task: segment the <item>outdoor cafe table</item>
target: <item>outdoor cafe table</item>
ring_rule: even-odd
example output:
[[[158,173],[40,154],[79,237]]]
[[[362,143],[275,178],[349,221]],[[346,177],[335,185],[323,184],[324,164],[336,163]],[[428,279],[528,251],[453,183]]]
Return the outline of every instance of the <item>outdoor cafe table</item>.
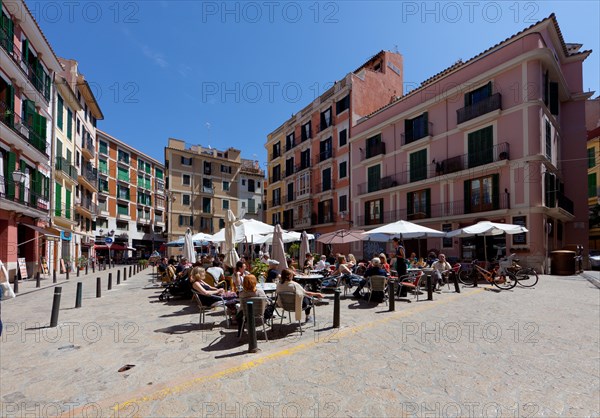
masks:
[[[304,274],[296,273],[294,276],[294,280],[306,288],[309,285],[312,291],[318,291],[320,281],[324,277],[320,274]]]
[[[258,283],[256,287],[261,289],[266,293],[271,293],[275,292],[276,288],[276,283]]]

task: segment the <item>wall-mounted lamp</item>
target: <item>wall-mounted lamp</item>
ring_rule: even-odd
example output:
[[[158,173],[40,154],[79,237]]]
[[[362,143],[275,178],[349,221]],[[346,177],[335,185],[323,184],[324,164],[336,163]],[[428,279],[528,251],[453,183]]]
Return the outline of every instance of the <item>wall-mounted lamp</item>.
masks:
[[[19,183],[23,184],[25,181],[27,177],[28,176],[24,173],[20,171],[14,171],[12,174],[12,178],[15,183]]]

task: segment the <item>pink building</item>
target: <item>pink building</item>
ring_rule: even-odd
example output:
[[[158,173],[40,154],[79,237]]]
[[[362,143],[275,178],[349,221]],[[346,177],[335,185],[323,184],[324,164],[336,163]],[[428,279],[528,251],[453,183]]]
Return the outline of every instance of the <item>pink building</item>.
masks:
[[[518,254],[523,264],[541,268],[549,251],[578,244],[587,245],[587,197],[584,182],[586,175],[585,101],[592,94],[582,92],[582,63],[592,51],[580,51],[581,44],[565,44],[555,16],[552,15],[465,62],[460,61],[423,82],[421,86],[364,118],[353,128],[351,140],[352,213],[355,227],[369,229],[400,219],[410,220],[440,230],[451,230],[485,220],[526,225],[530,232],[520,236],[487,238],[487,253],[490,258],[505,248]],[[421,256],[432,248],[462,259],[484,258],[484,239],[480,237],[467,239],[430,239],[421,241]],[[366,257],[377,251],[374,243],[357,243],[351,250]],[[406,241],[407,252],[418,252],[418,241]]]

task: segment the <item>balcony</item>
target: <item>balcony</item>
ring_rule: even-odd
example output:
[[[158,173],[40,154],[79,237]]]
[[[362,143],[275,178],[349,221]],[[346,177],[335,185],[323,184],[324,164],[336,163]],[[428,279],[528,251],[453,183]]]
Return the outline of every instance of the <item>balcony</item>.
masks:
[[[202,186],[200,191],[204,194],[214,195],[215,192],[213,187],[211,186]]]
[[[286,178],[293,175],[295,173],[295,169],[296,168],[292,167],[288,170],[287,168],[284,172],[284,178]]]
[[[293,192],[292,194],[287,194],[289,195],[284,196],[284,202],[287,203],[293,202],[295,199]]]
[[[431,137],[433,130],[433,124],[431,121],[426,124],[420,124],[414,128],[412,132],[406,132],[401,134],[401,144],[406,145],[426,137]]]
[[[130,166],[130,159],[128,155],[119,155],[117,159],[118,163],[129,168]]]
[[[119,220],[130,220],[131,218],[127,212],[127,214],[123,213],[117,213],[116,219]]]
[[[573,220],[574,216],[574,205],[572,200],[567,197],[560,191],[555,192],[554,206],[549,208],[550,215],[562,221],[569,221]]]
[[[9,40],[9,36],[2,27],[0,29],[0,46],[5,50],[8,55],[35,88],[47,102],[50,102],[50,82],[45,82],[43,75],[46,75],[48,81],[51,81],[42,69],[39,73],[32,68],[29,63],[23,61],[23,55],[21,50],[16,46],[12,40]]]
[[[49,201],[48,197],[34,192],[20,183],[15,183],[11,177],[7,178],[0,176],[0,199],[16,203],[16,204],[44,212],[47,216],[49,208]],[[1,208],[5,209],[4,203]],[[18,211],[21,213],[24,211],[20,210]],[[17,211],[17,207],[13,210]]]
[[[291,150],[301,142],[299,138],[294,138],[294,140],[289,143],[288,143],[286,139],[286,152],[290,151]]]
[[[327,160],[333,158],[334,154],[334,153],[333,149],[331,149],[320,153],[319,156],[319,162],[322,162]]]
[[[162,180],[155,180],[155,193],[164,195],[165,191],[165,182]]]
[[[363,150],[359,148],[361,152],[361,161],[380,155],[384,155],[386,152],[386,147],[384,142],[380,142],[382,143],[377,143],[366,147],[366,152],[363,152]]]
[[[332,191],[335,187],[335,181],[331,180],[325,182],[319,183],[316,187],[315,193],[321,193],[329,191]]]
[[[94,142],[89,134],[85,131],[84,130],[84,134],[82,137],[82,153],[85,158],[90,159],[94,159],[95,157],[95,146]]]
[[[299,164],[295,166],[295,172],[297,173],[301,171],[305,170],[311,167],[312,163],[312,158],[308,158],[310,159],[303,161]]]
[[[313,213],[311,217],[311,220],[314,225],[318,225],[332,223],[336,220],[334,219],[333,213]]]
[[[62,157],[57,157],[55,164],[56,174],[59,174],[66,179],[65,174],[71,180],[75,182],[77,181],[78,176],[76,167],[71,164],[68,160]]]
[[[306,228],[311,226],[311,217],[304,217],[300,218],[294,218],[294,224],[293,228],[297,229]]]
[[[59,209],[58,207],[52,208],[51,212],[54,216],[56,218],[62,218],[62,220],[65,220],[70,223],[74,223],[75,221],[75,217],[74,208],[72,205],[66,206],[68,205],[61,204]]]
[[[98,205],[93,202],[91,198],[87,197],[82,199],[76,204],[75,208],[76,212],[81,213],[89,217],[93,217],[99,213]]]
[[[275,183],[279,181],[281,181],[281,175],[276,175],[269,177],[269,184],[271,184]]]
[[[281,157],[282,154],[281,151],[277,151],[269,154],[269,161],[273,160],[277,158]]]
[[[457,124],[461,124],[475,118],[498,109],[501,109],[501,93],[496,93],[476,103],[462,108],[457,110]]]
[[[37,150],[41,152],[44,156],[48,157],[46,137],[44,138],[34,131],[32,127],[28,125],[22,120],[21,116],[14,112],[14,109],[9,109],[7,105],[4,101],[0,101],[0,121],[6,125],[20,137]],[[38,156],[34,159],[40,158]]]
[[[279,199],[275,199],[270,201],[269,202],[269,207],[274,208],[272,207],[280,206],[281,204],[281,200]]]
[[[79,183],[86,186],[88,189],[97,190],[98,178],[98,170],[90,164],[88,162],[81,170],[78,179]]]

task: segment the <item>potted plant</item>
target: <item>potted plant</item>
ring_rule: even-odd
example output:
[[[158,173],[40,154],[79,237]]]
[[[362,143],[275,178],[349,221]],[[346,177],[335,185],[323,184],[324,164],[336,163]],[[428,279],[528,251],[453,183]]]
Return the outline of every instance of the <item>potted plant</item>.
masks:
[[[83,270],[87,264],[88,260],[86,257],[85,257],[82,256],[77,259],[77,265],[79,270]]]
[[[258,258],[257,258],[253,264],[252,267],[251,272],[254,276],[258,278],[261,274],[265,276],[268,270],[268,264],[264,263]]]

